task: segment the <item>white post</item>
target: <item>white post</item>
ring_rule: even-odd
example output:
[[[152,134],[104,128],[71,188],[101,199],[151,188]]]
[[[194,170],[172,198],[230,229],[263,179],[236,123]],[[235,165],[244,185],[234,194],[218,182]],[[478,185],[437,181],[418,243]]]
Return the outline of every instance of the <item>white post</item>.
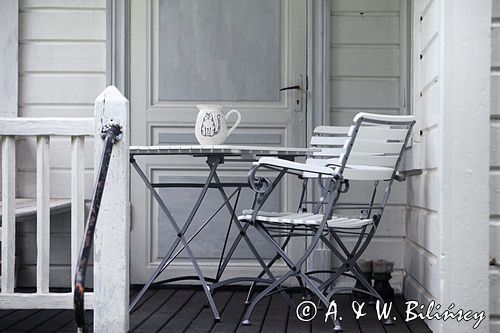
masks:
[[[2,216],[1,255],[2,255],[1,282],[0,291],[5,294],[14,292],[15,282],[15,249],[16,245],[15,238],[16,230],[15,219],[15,211],[16,165],[15,161],[16,147],[16,141],[14,136],[5,136],[1,145],[3,166],[1,171],[2,177]]]
[[[94,332],[127,332],[129,325],[129,315],[128,311],[129,297],[129,159],[129,102],[113,85],[103,91],[97,98],[95,102],[95,123],[94,152],[95,170],[98,171],[103,145],[101,134],[102,126],[109,124],[119,124],[122,128],[123,133],[120,140],[114,145],[96,227],[94,254]]]
[[[49,151],[50,143],[50,136],[39,136],[37,139],[37,292],[44,294],[49,292],[50,248],[50,155]]]
[[[84,193],[85,189],[84,178],[84,154],[85,140],[84,136],[73,136],[71,140],[71,212],[71,282],[74,277],[79,255],[79,249],[83,235],[85,223],[84,219],[85,215]],[[74,285],[72,282],[72,291],[74,291]]]
[[[439,188],[441,205],[439,226],[441,243],[439,251],[440,287],[440,302],[444,310],[452,303],[456,306],[452,311],[460,309],[485,312],[486,319],[473,331],[471,322],[453,320],[439,321],[437,332],[490,332],[488,324],[490,297],[494,303],[499,295],[490,293],[489,266],[489,203],[490,107],[491,47],[491,12],[492,4],[490,0],[475,1],[455,0],[453,1],[440,1],[440,26],[439,37],[442,41],[440,59],[434,60],[440,62],[441,102],[442,110],[440,124],[442,139],[441,150],[438,154],[442,164],[440,169],[441,183]]]

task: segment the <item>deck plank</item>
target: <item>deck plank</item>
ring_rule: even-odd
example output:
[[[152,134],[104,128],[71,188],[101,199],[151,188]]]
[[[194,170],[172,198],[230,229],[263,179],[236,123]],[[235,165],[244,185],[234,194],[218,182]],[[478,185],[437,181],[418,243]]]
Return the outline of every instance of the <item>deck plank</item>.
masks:
[[[138,309],[130,316],[132,332],[174,332],[203,333],[216,332],[261,333],[310,332],[319,333],[332,331],[332,322],[324,323],[325,309],[319,310],[315,319],[308,323],[301,322],[296,318],[295,309],[290,307],[279,293],[261,301],[254,310],[251,327],[240,325],[245,308],[244,302],[246,295],[246,289],[237,289],[221,290],[215,293],[214,299],[222,317],[222,322],[214,323],[212,311],[209,307],[205,307],[206,298],[202,290],[197,287],[183,288],[163,288],[148,291],[140,302]],[[351,299],[349,295],[336,295],[335,300],[338,306],[338,315],[343,318],[341,322],[344,332],[365,333],[381,332],[396,333],[432,333],[423,320],[415,320],[408,323],[404,322],[405,312],[405,300],[400,296],[395,297],[391,314],[396,320],[393,326],[384,326],[378,320],[374,305],[365,304],[364,311],[368,314],[357,322],[351,306]],[[0,310],[0,332],[76,332],[72,310]],[[88,331],[92,331],[93,311],[87,310],[86,314]],[[297,303],[301,302],[300,293],[294,293],[291,298]],[[138,291],[131,289],[131,295]]]
[[[15,311],[17,310],[11,309],[7,310],[0,310],[0,320],[3,316],[4,317],[11,314]]]
[[[49,309],[47,310],[40,311],[35,314],[31,316],[29,320],[24,320],[9,328],[9,331],[22,332],[26,332],[34,330],[36,328],[38,331],[38,326],[49,320],[64,311],[59,309]]]
[[[331,333],[333,330],[334,325],[332,319],[331,321],[331,316],[325,323],[325,316],[327,312],[328,308],[325,308],[323,304],[321,304],[317,311],[316,317],[311,321],[311,332],[316,333],[327,333],[325,332]],[[316,305],[319,302],[315,301]]]
[[[164,304],[174,294],[175,290],[171,289],[158,289],[160,290],[153,291],[152,295],[144,295],[146,300],[147,297],[147,301],[142,299],[141,300],[133,313],[130,314],[130,330],[132,331],[138,327],[144,322]]]
[[[37,327],[37,332],[53,332],[58,330],[70,324],[74,319],[74,314],[72,310],[65,310],[60,313]]]
[[[288,321],[287,326],[287,333],[294,333],[311,332],[311,321],[305,321],[301,321],[297,316],[295,307],[289,307]],[[297,305],[301,303],[302,299],[301,300],[302,294],[300,293],[294,293],[292,296],[292,301]],[[312,321],[317,320],[319,318],[314,318]]]
[[[428,326],[427,326],[423,320],[411,320],[413,321],[405,322],[405,323],[409,330],[414,333],[432,333],[432,332]],[[394,303],[398,312],[402,319],[406,318],[406,313],[405,315],[406,307],[406,303],[405,305],[406,300],[401,297],[396,297],[394,301]]]
[[[361,329],[357,321],[354,313],[352,309],[352,301],[350,295],[335,295],[334,299],[337,305],[337,317],[339,320],[341,325],[345,332],[361,333]]]
[[[240,291],[234,293],[224,311],[221,315],[221,321],[215,324],[211,331],[213,333],[221,333],[234,332],[240,325],[241,320],[245,307],[244,301],[246,297],[246,293]]]
[[[209,332],[215,324],[213,314],[210,307],[205,307],[198,315],[193,321],[187,329],[186,332],[194,333]],[[232,291],[222,290],[215,293],[214,298],[215,303],[221,314],[224,313],[226,306],[227,308],[228,303],[234,292]]]
[[[55,332],[61,332],[59,333],[65,332],[63,333],[70,332],[76,332],[77,329],[76,324],[74,320],[70,320],[66,325],[56,330]],[[85,313],[85,318],[86,328],[89,332],[93,330],[92,322],[93,324],[93,311],[91,310],[86,310]],[[73,317],[73,311],[71,310],[65,310],[68,311]]]
[[[0,321],[0,332],[4,332],[5,331],[9,328],[23,321],[28,320],[29,320],[30,317],[43,310],[18,310],[12,313],[12,314],[5,317]]]
[[[395,301],[393,299],[390,315],[391,320],[393,321],[393,325],[389,325],[385,326],[385,328],[386,332],[391,333],[411,333],[411,332],[401,316],[397,310],[396,307]]]
[[[174,292],[173,297],[171,297],[149,317],[147,321],[143,322],[141,325],[134,329],[134,332],[155,332],[165,325],[169,321],[190,301],[191,297],[195,294],[195,290],[189,289],[181,289]]]
[[[289,306],[280,294],[274,294],[271,299],[271,302],[269,306],[268,312],[261,330],[263,332],[285,332],[287,327]]]
[[[159,332],[183,332],[187,329],[190,324],[204,308],[207,299],[205,294],[203,290],[198,290],[193,296],[190,300],[188,304],[181,309],[176,315],[175,317],[171,319],[168,323],[159,330]]]
[[[272,298],[268,297],[259,302],[256,306],[253,312],[252,317],[252,325],[248,326],[239,325],[237,332],[240,333],[260,333],[267,314],[271,299]],[[242,317],[243,313],[239,316]],[[243,311],[244,313],[244,308]]]
[[[358,322],[362,332],[379,333],[385,333],[384,327],[381,321],[379,321],[376,312],[375,305],[366,302],[362,310],[366,315],[358,319]],[[358,302],[361,304],[363,302]]]

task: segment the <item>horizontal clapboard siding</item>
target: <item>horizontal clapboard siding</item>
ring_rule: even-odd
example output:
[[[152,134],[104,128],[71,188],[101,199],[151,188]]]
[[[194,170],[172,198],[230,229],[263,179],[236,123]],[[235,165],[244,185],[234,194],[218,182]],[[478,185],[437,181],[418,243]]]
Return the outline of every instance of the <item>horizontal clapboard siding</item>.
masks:
[[[439,230],[440,194],[439,184],[440,178],[440,133],[439,122],[441,110],[439,104],[439,92],[440,40],[438,36],[439,18],[439,0],[417,0],[412,3],[413,9],[412,21],[413,31],[413,49],[412,60],[414,64],[412,72],[413,76],[413,89],[412,93],[413,107],[413,112],[416,118],[416,127],[413,134],[414,140],[411,151],[406,162],[408,168],[422,169],[423,173],[418,176],[410,177],[408,181],[408,206],[406,226],[405,267],[407,275],[405,279],[405,294],[408,299],[417,300],[421,302],[428,302],[432,299],[438,299],[440,288],[439,284],[440,278],[439,268],[440,248]],[[438,324],[429,321],[430,326]]]
[[[351,122],[354,115],[359,112],[366,112],[390,114],[399,114],[401,106],[401,57],[404,57],[401,46],[402,42],[401,33],[401,12],[404,2],[389,0],[362,1],[333,0],[331,7],[331,70],[331,86],[330,118],[333,125],[347,125]]]
[[[401,67],[401,57],[404,57],[400,27],[403,2],[399,0],[333,0],[331,4],[330,88],[330,113],[331,125],[338,126],[351,125],[354,115],[359,112],[367,112],[389,114],[400,114],[402,108],[401,101],[401,73],[407,70]],[[390,206],[384,211],[384,216],[373,240],[362,258],[367,259],[384,259],[394,261],[396,271],[402,273],[404,269],[405,222],[406,212],[406,184],[395,184],[390,199]],[[353,181],[352,190],[340,198],[344,202],[356,202],[369,199],[359,193],[370,195],[372,188],[365,182],[361,185]],[[402,281],[396,278],[391,280],[394,288],[401,292]],[[353,245],[354,239],[345,236],[347,244]],[[394,275],[400,276],[395,271]]]
[[[105,88],[106,78],[106,0],[21,0],[19,6],[19,117],[93,117],[94,101],[98,94]],[[50,278],[51,287],[68,287],[69,275],[71,271],[70,256],[70,230],[63,226],[69,226],[70,213],[53,218],[51,231],[52,235]],[[69,138],[51,138],[50,163],[50,192],[52,198],[68,198],[71,184],[71,143]],[[24,153],[18,156],[18,197],[34,197],[36,192],[35,140],[25,139],[19,142],[18,149]],[[34,285],[36,269],[34,258],[36,251],[36,244],[33,233],[34,221],[24,222],[17,239],[21,247],[19,274],[19,284],[25,286]],[[87,139],[85,146],[85,197],[89,199],[92,189],[93,177],[93,139]]]
[[[490,314],[492,318],[490,324],[491,331],[500,331],[500,229],[500,0],[493,0],[491,46],[492,50],[491,59],[491,105],[490,128],[490,233],[490,257],[495,259],[497,264],[490,267]]]

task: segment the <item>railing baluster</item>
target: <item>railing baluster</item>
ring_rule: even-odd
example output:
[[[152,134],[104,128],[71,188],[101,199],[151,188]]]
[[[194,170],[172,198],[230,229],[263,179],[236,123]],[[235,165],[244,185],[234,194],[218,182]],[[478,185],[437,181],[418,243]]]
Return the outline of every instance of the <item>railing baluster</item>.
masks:
[[[80,244],[83,236],[84,226],[84,136],[76,136],[71,138],[71,284],[73,292],[74,290],[74,285],[73,281],[78,260]]]
[[[49,275],[50,253],[50,158],[49,154],[50,144],[50,140],[49,136],[39,136],[37,139],[37,293],[49,293]]]
[[[3,165],[2,170],[2,238],[1,248],[2,250],[1,293],[13,293],[15,285],[15,199],[15,174],[16,170],[15,159],[15,137],[11,136],[4,136],[2,143],[2,161]]]

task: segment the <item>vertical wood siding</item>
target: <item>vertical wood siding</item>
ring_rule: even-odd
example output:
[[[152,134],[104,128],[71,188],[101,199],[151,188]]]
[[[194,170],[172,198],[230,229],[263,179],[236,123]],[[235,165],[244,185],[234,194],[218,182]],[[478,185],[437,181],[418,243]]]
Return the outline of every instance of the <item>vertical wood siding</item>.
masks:
[[[402,36],[405,22],[401,18],[404,2],[400,0],[332,0],[331,9],[331,66],[330,70],[331,104],[330,116],[331,124],[337,126],[350,125],[355,114],[361,112],[392,114],[405,114],[402,98],[406,92],[401,87],[404,80],[402,73],[407,69],[402,68],[402,59],[405,55],[405,42]],[[381,258],[395,261],[395,272],[391,283],[401,293],[402,287],[404,260],[405,211],[406,185],[397,183],[393,188],[390,203],[384,214],[384,218],[375,236],[363,257],[371,259]],[[348,195],[346,201],[360,200],[359,196],[352,197]],[[367,188],[367,193],[372,190]]]
[[[106,0],[20,0],[19,7],[19,117],[93,117],[94,100],[105,87],[106,73]],[[71,268],[70,255],[70,234],[71,216],[69,212],[56,216],[52,215],[50,285],[70,287],[67,283]],[[50,142],[50,193],[52,198],[69,198],[71,189],[71,142],[69,138],[52,138]],[[35,197],[37,192],[36,185],[36,140],[27,139],[18,142],[17,197]],[[18,240],[21,252],[18,282],[20,286],[26,285],[35,286],[36,261],[31,257],[36,251],[36,246],[33,222],[20,223]],[[91,140],[86,140],[84,155],[85,159],[84,192],[85,198],[89,198],[92,189],[93,177],[93,145]]]
[[[490,231],[490,257],[496,259],[497,265],[490,267],[490,311],[491,317],[490,326],[491,332],[500,332],[500,0],[493,0],[492,15],[492,25],[491,46],[492,50],[491,59],[491,103],[490,126]]]
[[[424,171],[422,175],[409,178],[408,185],[406,232],[405,266],[407,275],[405,281],[405,296],[409,299],[422,301],[427,303],[432,299],[438,299],[440,289],[439,256],[440,252],[438,214],[440,210],[439,185],[439,164],[438,155],[441,148],[439,120],[440,116],[439,93],[440,80],[439,73],[440,58],[439,53],[439,4],[440,0],[415,0],[413,4],[412,17],[412,60],[413,64],[412,97],[412,105],[417,124],[415,129],[413,146],[407,162],[408,168],[420,168]],[[433,322],[427,323],[432,326]]]

